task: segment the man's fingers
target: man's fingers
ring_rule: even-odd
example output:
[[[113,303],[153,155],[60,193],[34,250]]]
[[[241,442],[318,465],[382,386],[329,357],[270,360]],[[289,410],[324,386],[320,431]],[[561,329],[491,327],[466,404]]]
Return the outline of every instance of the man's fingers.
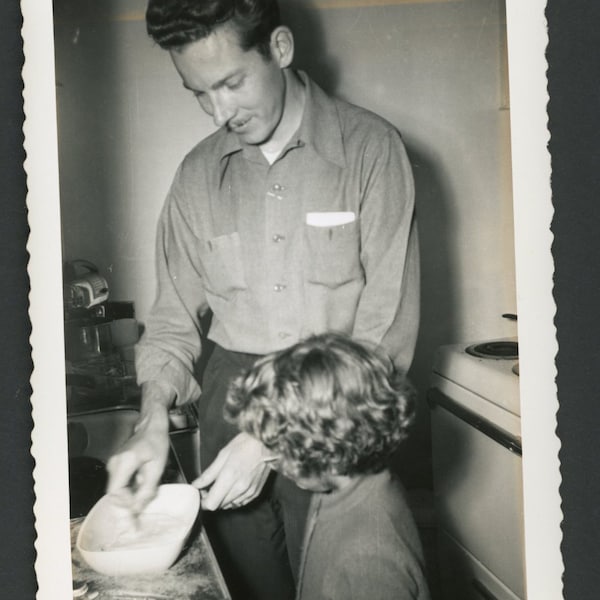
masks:
[[[241,432],[222,449],[214,460],[199,478],[193,481],[193,485],[203,490],[201,494],[203,509],[214,510],[237,503],[240,498],[246,499],[256,497],[260,492],[270,469],[263,461],[263,448],[262,443]]]
[[[211,487],[202,496],[202,507],[208,510],[216,510],[236,501],[237,499],[251,491],[255,479],[248,480],[245,474],[233,469],[226,468],[221,471]]]
[[[232,500],[231,504],[235,507],[239,507],[244,506],[257,498],[260,494],[270,474],[270,469],[266,469],[261,472],[260,476],[255,479],[250,487],[242,494]]]
[[[251,478],[247,479],[241,479],[237,477],[231,479],[231,485],[229,485],[224,496],[219,488],[215,495],[211,497],[212,488],[203,500],[203,507],[214,511],[218,508],[227,509],[240,507],[245,505],[252,501],[260,494],[271,471],[261,465],[258,471],[253,473]],[[218,500],[217,508],[207,508],[214,506]],[[223,490],[227,486],[224,481]]]
[[[107,487],[107,493],[112,494],[128,487],[130,481],[132,477],[136,472],[138,467],[138,463],[135,454],[130,451],[125,451],[110,458],[107,463],[106,467],[110,476]]]
[[[130,489],[128,488],[122,488],[106,493],[109,494],[114,505],[118,506],[123,508],[130,509],[134,503],[134,499]]]
[[[119,505],[127,507],[134,511],[140,512],[155,495],[163,469],[161,460],[149,460],[145,461],[132,450],[126,450],[108,459],[107,468],[110,476],[107,487],[106,493],[112,496]]]
[[[222,501],[222,505],[234,504],[237,506],[243,506],[258,496],[263,488],[271,469],[265,469],[261,464],[254,473],[246,480],[238,480],[236,485],[231,487],[228,493]]]
[[[220,452],[219,454],[215,459],[204,471],[201,475],[192,482],[192,485],[200,489],[205,488],[213,484],[218,477],[225,462],[225,460]]]
[[[132,507],[133,512],[141,512],[145,507],[156,495],[162,473],[162,469],[159,468],[159,464],[155,462],[148,462],[139,469],[135,481],[135,488],[133,492],[134,501]]]
[[[207,492],[202,498],[202,508],[209,510],[217,510],[222,506],[232,487],[236,483],[236,479],[233,479],[227,476],[227,474],[222,474],[221,476],[216,478],[213,484]]]
[[[233,504],[237,506],[243,505],[243,498],[251,496],[256,494],[256,486],[252,485],[255,482],[250,482],[250,484],[245,486],[239,484],[231,487],[221,501],[221,507],[224,507]]]
[[[155,496],[157,492],[157,486],[143,486],[138,489],[135,493],[133,497],[133,502],[130,508],[133,513],[141,513],[147,505]]]

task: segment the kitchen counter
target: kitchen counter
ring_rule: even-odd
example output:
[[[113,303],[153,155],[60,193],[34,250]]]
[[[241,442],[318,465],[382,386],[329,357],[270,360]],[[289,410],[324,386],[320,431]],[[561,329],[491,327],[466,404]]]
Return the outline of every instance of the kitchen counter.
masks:
[[[139,389],[133,386],[114,387],[112,391],[73,387],[68,404],[68,427],[71,515],[71,524],[71,551],[74,592],[87,583],[87,592],[76,597],[85,600],[231,600],[208,539],[198,519],[180,557],[169,570],[150,576],[112,577],[97,573],[88,567],[74,545],[84,516],[104,492],[107,478],[105,464],[130,436],[139,417]],[[170,454],[161,483],[192,481],[199,475],[199,431],[195,409],[191,404],[170,411]]]
[[[71,523],[71,549],[74,590],[80,587],[83,582],[87,583],[87,593],[78,597],[84,600],[207,600],[231,600],[214,554],[204,531],[199,524],[195,526],[182,553],[174,565],[166,571],[155,575],[111,577],[97,573],[88,567],[75,546],[76,539],[83,519],[73,519]]]

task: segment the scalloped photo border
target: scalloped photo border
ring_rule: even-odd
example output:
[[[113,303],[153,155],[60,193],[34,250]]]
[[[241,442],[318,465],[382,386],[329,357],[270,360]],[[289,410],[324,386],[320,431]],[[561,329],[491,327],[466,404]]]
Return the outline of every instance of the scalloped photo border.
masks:
[[[543,0],[506,0],[510,97],[511,138],[520,375],[527,595],[530,600],[554,600],[562,597],[561,520],[559,442],[556,433],[557,400],[555,358],[558,349],[554,325],[552,238],[550,227],[553,214],[550,181],[550,157],[548,151],[546,58],[547,34]],[[43,600],[72,597],[70,557],[69,510],[63,317],[61,231],[52,1],[48,0],[23,0],[24,78],[25,140],[30,235],[29,250],[31,339],[34,368],[31,379],[33,415],[32,452],[35,461],[34,474],[38,599]],[[362,4],[354,0],[323,0],[335,9]]]

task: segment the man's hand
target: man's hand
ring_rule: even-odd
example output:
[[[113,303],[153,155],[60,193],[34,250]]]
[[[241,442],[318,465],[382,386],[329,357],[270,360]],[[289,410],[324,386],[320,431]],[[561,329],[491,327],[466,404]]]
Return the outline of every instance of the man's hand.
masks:
[[[209,510],[236,508],[247,504],[258,496],[262,490],[270,472],[270,468],[267,463],[270,454],[260,442],[246,433],[240,433],[221,450],[216,458],[200,477],[191,483],[201,490],[211,487],[208,491],[202,491],[202,508]]]
[[[156,494],[158,485],[166,464],[169,447],[168,430],[169,432],[168,400],[154,401],[151,392],[142,406],[142,415],[133,435],[116,454],[109,459],[107,466],[109,477],[107,492],[121,505],[127,508],[134,514],[138,514]]]

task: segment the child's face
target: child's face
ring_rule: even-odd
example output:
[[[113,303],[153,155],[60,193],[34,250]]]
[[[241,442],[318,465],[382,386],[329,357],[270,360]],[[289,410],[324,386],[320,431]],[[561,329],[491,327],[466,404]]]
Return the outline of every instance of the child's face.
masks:
[[[302,489],[313,492],[319,492],[324,493],[332,491],[335,487],[335,484],[327,477],[311,477],[307,478],[295,478],[294,480],[297,486]]]
[[[300,477],[291,474],[289,469],[287,469],[285,461],[277,460],[272,461],[272,468],[292,480],[300,488],[308,491],[324,493],[329,492],[337,488],[336,476],[325,474],[320,476],[304,477]]]

